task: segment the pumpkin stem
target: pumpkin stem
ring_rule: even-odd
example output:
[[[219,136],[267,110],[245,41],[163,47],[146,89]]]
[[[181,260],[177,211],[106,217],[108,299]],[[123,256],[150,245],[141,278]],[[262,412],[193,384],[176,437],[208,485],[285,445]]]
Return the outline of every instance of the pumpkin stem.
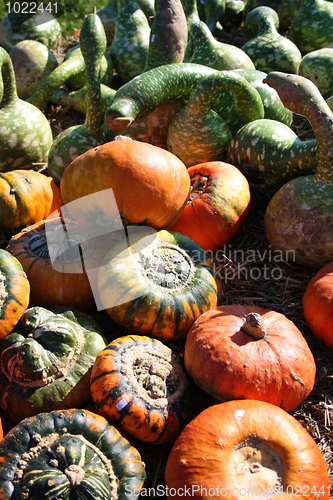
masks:
[[[265,325],[264,325],[262,316],[259,313],[253,312],[250,313],[245,316],[245,321],[241,328],[245,333],[257,339],[263,339],[267,331]]]

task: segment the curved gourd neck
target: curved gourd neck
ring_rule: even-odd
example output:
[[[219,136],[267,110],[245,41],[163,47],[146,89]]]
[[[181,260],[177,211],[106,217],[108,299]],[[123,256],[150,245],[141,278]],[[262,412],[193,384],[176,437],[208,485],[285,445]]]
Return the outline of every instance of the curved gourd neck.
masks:
[[[14,102],[14,101],[19,100],[17,92],[15,75],[13,65],[11,60],[6,50],[0,47],[0,67],[1,71],[0,88],[0,96],[1,102],[0,107],[7,106]]]

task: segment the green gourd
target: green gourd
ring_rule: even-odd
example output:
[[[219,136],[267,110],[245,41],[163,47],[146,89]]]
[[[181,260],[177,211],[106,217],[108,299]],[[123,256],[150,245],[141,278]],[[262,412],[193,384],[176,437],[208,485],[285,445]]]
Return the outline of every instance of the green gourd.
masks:
[[[36,40],[50,48],[54,49],[58,47],[61,41],[62,36],[61,27],[57,19],[55,18],[43,23],[39,24],[38,19],[38,15],[34,15],[23,21],[18,31],[13,31],[8,15],[7,13],[1,20],[0,29],[0,46],[4,48],[9,52],[17,43],[23,40],[31,39]]]
[[[111,54],[116,71],[122,82],[127,82],[143,72],[148,54],[150,34],[150,27],[146,16],[140,8],[135,0],[117,0],[117,7],[118,11],[114,37],[110,49]]]
[[[181,0],[182,2],[187,24],[187,29],[188,33],[187,36],[187,44],[184,57],[184,62],[189,62],[192,56],[193,52],[193,43],[191,33],[191,27],[192,23],[200,21],[200,19],[197,4],[197,0]]]
[[[206,24],[211,32],[212,33],[214,32],[217,23],[224,12],[226,7],[226,0],[197,0],[197,6],[200,19]]]
[[[49,123],[45,115],[36,107],[19,98],[17,93],[15,77],[13,65],[8,53],[2,48],[0,48],[0,95],[2,98],[0,105],[0,171],[3,172],[16,169],[32,169],[37,165],[46,164],[49,151],[53,141],[52,131]]]
[[[250,40],[243,45],[242,49],[251,59],[257,69],[268,73],[273,70],[297,74],[302,57],[301,53],[297,46],[290,40],[286,37],[279,34],[279,18],[277,13],[273,8],[262,6],[254,9],[246,16],[244,23],[244,30]]]
[[[57,89],[55,93],[51,96],[50,101],[52,104],[61,105],[63,108],[68,107],[72,107],[76,111],[84,115],[85,115],[87,111],[88,101],[88,89],[86,85],[78,90],[70,91],[63,88]],[[110,105],[117,91],[106,85],[102,84],[100,85],[101,93],[101,113],[103,116]]]
[[[255,66],[249,56],[241,49],[233,45],[220,42],[214,37],[206,24],[202,21],[194,21],[191,26],[191,33],[193,48],[193,53],[190,62],[192,63],[205,65],[217,70],[246,69],[255,69]]]
[[[226,4],[224,12],[220,15],[219,22],[223,32],[223,28],[228,29],[234,28],[238,28],[242,24],[243,18],[243,14],[245,3],[243,0],[226,0]],[[213,34],[216,35],[216,29]]]
[[[105,32],[107,39],[107,44],[110,45],[114,37],[116,23],[117,17],[117,0],[108,0],[107,4],[103,8],[99,9],[96,13],[100,18],[102,22]]]
[[[301,2],[298,0],[248,0],[244,3],[243,16],[244,20],[250,12],[256,8],[262,6],[266,6],[271,8],[275,10],[279,17],[279,25],[281,30],[289,29],[291,24],[297,13],[300,7]]]
[[[302,76],[277,72],[272,72],[267,75],[266,80],[269,85],[276,89],[285,105],[295,113],[306,117],[311,124],[316,137],[318,148],[318,160],[315,174],[298,177],[284,184],[273,197],[268,205],[265,215],[265,230],[267,238],[273,249],[277,249],[283,253],[284,258],[305,266],[320,268],[333,260],[333,151],[333,113],[313,82]]]
[[[333,3],[327,0],[303,0],[300,8],[292,22],[290,29],[290,39],[296,44],[303,56],[309,52],[323,48],[333,46]]]
[[[101,60],[106,48],[106,35],[101,21],[97,14],[90,14],[85,19],[82,26],[80,34],[80,45],[85,64],[87,85],[88,103],[85,121],[83,125],[75,125],[60,133],[53,143],[49,153],[48,166],[49,173],[57,183],[59,183],[63,172],[68,165],[78,156],[88,150],[103,143],[101,102],[100,71]]]
[[[206,162],[224,159],[226,150],[232,138],[232,134],[230,128],[225,120],[211,109],[211,101],[213,96],[222,89],[227,89],[231,92],[235,108],[241,121],[245,123],[264,117],[264,107],[260,95],[251,84],[238,74],[226,71],[211,75],[203,78],[193,91],[184,109],[179,112],[170,124],[167,135],[167,145],[169,150],[183,161],[187,167]]]
[[[315,139],[301,140],[291,128],[283,123],[267,119],[259,119],[245,125],[234,135],[228,147],[227,154],[227,160],[238,168],[247,178],[250,185],[252,202],[262,207],[266,207],[273,195],[288,181],[299,176],[314,173],[318,159],[317,143]]]
[[[187,41],[187,26],[186,19],[181,0],[156,0],[154,20],[152,24],[147,58],[145,64],[144,71],[166,64],[175,63],[181,63],[184,58]]]
[[[144,13],[145,14],[149,24],[149,26],[151,26],[153,22],[155,14],[155,0],[137,0],[137,3]]]
[[[309,52],[308,54],[304,55],[300,63],[298,74],[307,78],[315,84],[325,99],[327,99],[333,95],[333,48],[328,47]]]

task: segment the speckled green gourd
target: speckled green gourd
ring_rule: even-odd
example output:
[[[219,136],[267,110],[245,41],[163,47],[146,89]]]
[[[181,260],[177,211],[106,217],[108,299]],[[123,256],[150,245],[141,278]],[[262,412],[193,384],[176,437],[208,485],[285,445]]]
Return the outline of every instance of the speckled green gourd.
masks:
[[[0,105],[0,172],[5,172],[16,169],[32,169],[37,166],[41,168],[47,161],[49,151],[53,141],[52,131],[49,123],[45,115],[36,107],[19,98],[17,94],[15,76],[12,62],[7,52],[2,48],[0,48],[0,95],[2,98]]]
[[[59,88],[52,96],[50,99],[51,103],[65,107],[69,106],[80,113],[85,115],[87,111],[88,99],[88,90],[86,85],[80,89],[74,91],[70,91],[63,88]],[[100,85],[101,93],[101,112],[103,116],[110,105],[116,93],[116,90],[109,87],[106,85],[102,84]]]
[[[153,22],[155,13],[155,0],[137,0],[138,5],[144,13],[145,14],[149,24],[149,26],[151,26]]]
[[[0,45],[9,52],[17,43],[23,40],[30,39],[36,40],[50,48],[57,48],[61,41],[62,36],[61,27],[57,19],[55,18],[41,24],[38,24],[38,16],[32,16],[21,24],[19,31],[13,32],[7,13],[2,19],[0,26]]]
[[[233,45],[224,43],[219,41],[214,37],[206,24],[202,21],[197,21],[192,23],[191,28],[191,32],[193,48],[193,53],[190,62],[192,63],[205,65],[217,70],[248,69],[255,69],[255,66],[249,56],[241,49]]]
[[[285,105],[295,113],[305,116],[310,122],[316,137],[318,148],[318,159],[316,171],[313,175],[301,176],[286,183],[273,197],[268,205],[265,215],[265,230],[267,238],[272,247],[281,251],[286,259],[305,266],[320,268],[333,260],[333,113],[315,85],[309,80],[302,76],[277,72],[272,72],[267,75],[266,80],[269,85],[276,89]]]
[[[315,139],[302,141],[290,127],[274,120],[259,119],[245,125],[234,135],[228,147],[227,156],[227,161],[239,168],[249,181],[252,201],[258,205],[265,207],[276,192],[288,181],[301,175],[307,175],[315,172],[318,159],[317,143]]]
[[[23,419],[41,412],[84,405],[89,399],[90,372],[96,357],[106,345],[104,340],[100,333],[82,327],[77,320],[72,320],[61,314],[57,314],[41,307],[33,307],[26,310],[18,326],[3,340],[1,355],[1,409],[6,412],[13,422],[18,422]]]
[[[99,9],[96,13],[100,18],[102,22],[105,32],[107,39],[107,44],[110,45],[114,37],[118,9],[117,8],[117,0],[108,0],[108,2],[103,8]]]
[[[188,34],[187,35],[187,44],[184,57],[184,62],[189,62],[192,56],[194,47],[193,48],[193,43],[191,35],[191,27],[192,23],[200,21],[199,13],[197,6],[197,0],[181,0],[186,18]]]
[[[191,63],[181,63],[179,64],[171,64],[149,70],[121,87],[117,92],[105,115],[105,125],[116,131],[125,130],[134,120],[146,116],[164,102],[175,99],[188,99],[195,87],[203,77],[218,72],[207,66]],[[265,110],[265,117],[275,119],[290,125],[292,120],[292,112],[284,107],[277,93],[262,81],[266,73],[255,70],[240,70],[230,70],[237,72],[253,85],[261,96]],[[232,101],[229,91],[221,91],[213,100],[213,110],[222,115],[236,132],[244,123],[240,122]]]
[[[217,23],[224,12],[226,7],[226,0],[197,0],[197,6],[200,18],[208,27],[212,34],[215,29]]]
[[[56,91],[60,87],[64,84],[74,90],[81,88],[86,84],[86,70],[85,61],[80,48],[78,47],[73,50],[69,54],[58,67],[54,69],[27,101],[44,111],[45,108],[51,97]],[[113,65],[112,60],[107,52],[105,51],[102,58],[103,67],[103,71],[100,72],[101,83],[110,86],[112,82],[112,77]]]
[[[169,151],[179,157],[187,167],[209,161],[224,160],[226,150],[232,138],[232,134],[230,128],[225,120],[211,109],[211,101],[213,96],[222,89],[228,89],[231,93],[235,108],[241,121],[246,123],[264,117],[264,107],[260,95],[249,82],[236,73],[226,71],[211,75],[203,78],[193,91],[184,109],[179,112],[170,124],[167,135],[167,144]]]
[[[57,183],[60,183],[61,176],[68,165],[78,156],[90,149],[103,143],[102,122],[103,116],[101,110],[100,68],[101,60],[106,48],[106,35],[101,21],[97,14],[89,14],[85,19],[81,28],[80,37],[80,46],[85,63],[87,86],[88,102],[85,121],[83,125],[78,125],[70,127],[60,134],[53,143],[49,153],[48,166],[49,173]]]
[[[226,0],[226,4],[225,9],[219,19],[219,22],[223,32],[223,28],[229,29],[232,28],[238,28],[242,24],[243,18],[243,14],[245,3],[243,0]],[[214,34],[215,36],[216,31],[215,29]]]
[[[285,30],[289,28],[300,7],[300,3],[299,0],[246,0],[244,7],[243,15],[244,20],[250,12],[256,8],[260,6],[266,6],[271,8],[275,10],[279,17],[279,23],[280,29]]]
[[[333,46],[333,3],[327,0],[303,0],[299,10],[292,22],[290,29],[290,39],[296,44],[303,56],[309,52],[323,48]]]
[[[186,19],[181,0],[156,0],[154,20],[152,24],[147,59],[145,64],[144,71],[166,64],[177,63],[183,62],[187,41],[187,26]]]
[[[331,48],[324,48],[313,51],[310,52],[303,57],[300,63],[298,74],[307,78],[315,84],[325,99],[327,99],[333,95],[333,47]]]
[[[262,6],[254,9],[246,16],[244,23],[244,29],[247,36],[251,39],[242,46],[242,50],[250,57],[254,64],[256,69],[269,73],[271,71],[281,71],[289,73],[297,73],[302,57],[301,53],[297,46],[289,39],[278,32],[279,26],[279,18],[277,12],[270,7]]]
[[[141,74],[144,69],[148,54],[150,35],[151,30],[146,16],[140,8],[135,0],[117,0],[117,7],[118,11],[115,32],[110,51],[117,74],[124,83],[129,81],[136,76]]]

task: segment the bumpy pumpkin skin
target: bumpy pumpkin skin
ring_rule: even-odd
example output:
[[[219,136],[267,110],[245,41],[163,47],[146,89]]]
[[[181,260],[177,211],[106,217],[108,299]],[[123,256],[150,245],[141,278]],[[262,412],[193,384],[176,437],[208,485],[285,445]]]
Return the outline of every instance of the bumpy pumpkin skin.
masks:
[[[187,168],[191,179],[191,192],[187,205],[179,218],[168,230],[178,231],[188,236],[202,246],[205,250],[216,251],[229,241],[238,230],[241,224],[245,219],[249,210],[251,198],[249,184],[245,176],[234,166],[225,162],[216,161],[203,163]]]
[[[187,372],[202,389],[221,401],[233,399],[249,399],[265,401],[280,407],[287,411],[294,410],[310,393],[315,383],[316,366],[313,356],[304,337],[292,321],[288,320],[283,314],[251,305],[223,305],[211,309],[197,320],[189,332],[186,339],[184,360]],[[266,332],[262,338],[255,338],[244,331],[246,316],[252,313],[260,314]]]
[[[0,340],[4,339],[12,330],[23,314],[28,306],[30,298],[30,284],[21,264],[11,253],[3,249],[0,249],[0,336]]]
[[[192,415],[193,401],[191,387],[188,376],[180,361],[179,357],[172,353],[171,349],[158,340],[141,335],[130,335],[121,337],[113,341],[97,356],[92,370],[90,390],[97,410],[101,414],[117,427],[122,429],[126,433],[142,441],[153,443],[162,443],[175,439]]]
[[[30,170],[15,170],[5,173],[0,173],[0,230],[22,228],[45,219],[52,213],[59,210],[62,205],[60,190],[52,178],[41,173]]]
[[[95,226],[97,217],[101,213],[112,219],[116,218],[119,214],[124,225],[133,224],[141,224],[160,229],[170,226],[180,215],[186,204],[190,190],[190,178],[183,162],[170,152],[153,145],[120,136],[123,140],[115,140],[102,145],[88,151],[74,160],[66,169],[61,179],[60,187],[63,200],[65,204],[94,193],[99,193],[112,188],[118,210],[115,214],[114,204],[101,193],[98,201],[99,205],[95,206],[84,198],[79,211],[75,216],[76,220],[85,226],[90,225]]]
[[[331,262],[322,267],[309,282],[304,293],[302,302],[303,306],[303,313],[307,323],[315,337],[324,342],[329,348],[333,349],[333,332],[332,328],[333,306],[333,262]]]
[[[134,233],[131,237],[131,245],[127,248],[127,242],[122,242],[116,245],[107,253],[98,271],[98,288],[100,300],[108,314],[118,323],[129,330],[165,341],[177,340],[185,337],[195,320],[203,313],[218,304],[220,289],[220,282],[214,275],[214,264],[202,247],[181,233],[163,230],[144,236],[144,231],[150,228],[141,228],[142,232]]]
[[[327,467],[325,460],[315,441],[295,418],[277,406],[268,403],[251,400],[235,400],[211,406],[203,411],[188,424],[177,439],[168,457],[165,472],[165,485],[171,494],[166,496],[171,499],[181,500],[184,487],[188,488],[187,496],[199,500],[209,500],[213,498],[224,498],[228,500],[235,500],[241,498],[277,498],[281,500],[296,499],[303,496],[312,500],[319,499],[330,500],[330,484]]]
[[[110,425],[105,418],[90,411],[72,408],[67,410],[57,410],[50,412],[45,412],[23,420],[7,434],[0,446],[0,497],[4,500],[33,499],[46,500],[56,500],[60,498],[93,498],[97,500],[109,500],[113,498],[120,500],[136,500],[143,484],[146,475],[140,454],[119,432],[116,428]]]
[[[88,312],[96,307],[94,296],[95,285],[88,278],[87,271],[99,266],[109,247],[107,240],[100,238],[91,240],[82,227],[67,219],[64,226],[62,217],[56,217],[46,221],[41,221],[25,228],[10,239],[7,250],[21,262],[22,266],[28,277],[31,289],[30,296],[30,306],[40,306],[48,308],[59,306],[75,307],[82,312]],[[79,254],[79,248],[76,244],[72,253],[66,257],[67,237],[80,245],[83,255]],[[58,253],[60,260],[56,259],[56,267],[50,257],[50,251]]]
[[[102,336],[97,332],[88,330],[80,326],[78,322],[69,320],[66,316],[52,312],[40,307],[28,308],[21,319],[20,326],[3,340],[1,351],[1,409],[8,414],[11,420],[17,423],[24,418],[29,417],[43,411],[50,411],[58,409],[84,406],[90,398],[89,390],[91,369],[96,357],[106,345]]]

